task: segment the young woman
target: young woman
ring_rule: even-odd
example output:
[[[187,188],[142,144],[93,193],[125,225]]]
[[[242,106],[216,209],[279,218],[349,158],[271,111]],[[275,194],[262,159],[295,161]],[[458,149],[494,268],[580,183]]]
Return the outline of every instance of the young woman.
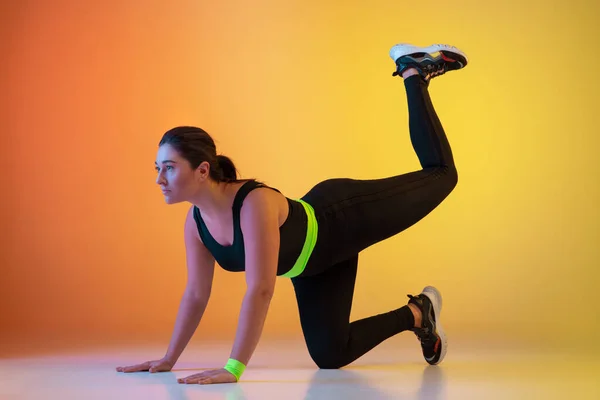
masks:
[[[437,289],[427,285],[419,295],[408,295],[409,302],[398,309],[353,322],[349,322],[359,253],[366,248],[403,231],[425,217],[445,199],[457,184],[457,174],[450,146],[430,99],[428,86],[432,78],[467,66],[467,56],[456,47],[438,44],[423,48],[405,44],[392,46],[390,55],[397,66],[393,76],[402,76],[407,95],[411,141],[421,164],[421,170],[382,179],[362,180],[347,178],[328,179],[317,184],[300,199],[290,199],[277,190],[254,179],[237,180],[237,170],[230,159],[217,153],[213,140],[204,130],[194,127],[177,127],[165,133],[159,144],[156,166],[158,173],[157,181],[169,205],[185,201],[192,203],[184,227],[188,277],[170,345],[163,359],[116,369],[121,372],[151,371],[156,372],[171,370],[199,324],[210,296],[215,262],[228,271],[245,273],[247,287],[243,301],[234,345],[229,359],[224,368],[201,372],[179,380],[180,383],[226,383],[238,381],[258,344],[274,289],[277,275],[290,278],[295,290],[302,329],[310,356],[319,368],[340,368],[352,362],[385,340],[403,331],[413,331],[419,339],[426,362],[436,366],[446,354],[447,342],[440,324],[441,296]]]

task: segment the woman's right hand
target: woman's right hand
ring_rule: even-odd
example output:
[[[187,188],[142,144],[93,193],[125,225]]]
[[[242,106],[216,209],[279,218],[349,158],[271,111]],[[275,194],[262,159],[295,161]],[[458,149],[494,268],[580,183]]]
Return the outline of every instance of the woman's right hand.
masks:
[[[118,367],[116,368],[117,372],[122,372],[126,373],[135,372],[148,371],[152,373],[159,372],[168,372],[173,368],[173,364],[165,359],[159,359],[161,360],[148,361],[141,364],[134,365],[130,366]]]

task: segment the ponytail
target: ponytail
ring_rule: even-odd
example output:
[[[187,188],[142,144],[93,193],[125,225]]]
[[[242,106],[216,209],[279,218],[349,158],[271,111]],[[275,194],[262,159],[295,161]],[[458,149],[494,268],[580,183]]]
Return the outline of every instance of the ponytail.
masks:
[[[221,173],[221,180],[228,182],[236,181],[238,176],[236,167],[233,162],[229,157],[222,155],[217,155],[217,162],[219,169]]]

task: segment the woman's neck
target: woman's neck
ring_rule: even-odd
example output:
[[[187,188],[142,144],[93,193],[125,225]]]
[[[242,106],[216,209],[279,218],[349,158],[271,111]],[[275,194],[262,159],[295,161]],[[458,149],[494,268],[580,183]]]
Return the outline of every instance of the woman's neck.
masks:
[[[204,219],[211,220],[219,219],[220,216],[230,213],[232,208],[233,198],[237,185],[220,182],[211,182],[207,190],[200,194],[191,201],[200,211]]]

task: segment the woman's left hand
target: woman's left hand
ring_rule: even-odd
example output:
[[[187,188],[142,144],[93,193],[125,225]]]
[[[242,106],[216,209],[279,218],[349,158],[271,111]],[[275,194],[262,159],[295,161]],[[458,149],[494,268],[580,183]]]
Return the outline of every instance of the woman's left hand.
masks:
[[[208,384],[229,383],[233,383],[238,382],[234,375],[224,369],[219,369],[217,370],[210,370],[206,371],[183,378],[178,378],[178,383],[193,384]]]

